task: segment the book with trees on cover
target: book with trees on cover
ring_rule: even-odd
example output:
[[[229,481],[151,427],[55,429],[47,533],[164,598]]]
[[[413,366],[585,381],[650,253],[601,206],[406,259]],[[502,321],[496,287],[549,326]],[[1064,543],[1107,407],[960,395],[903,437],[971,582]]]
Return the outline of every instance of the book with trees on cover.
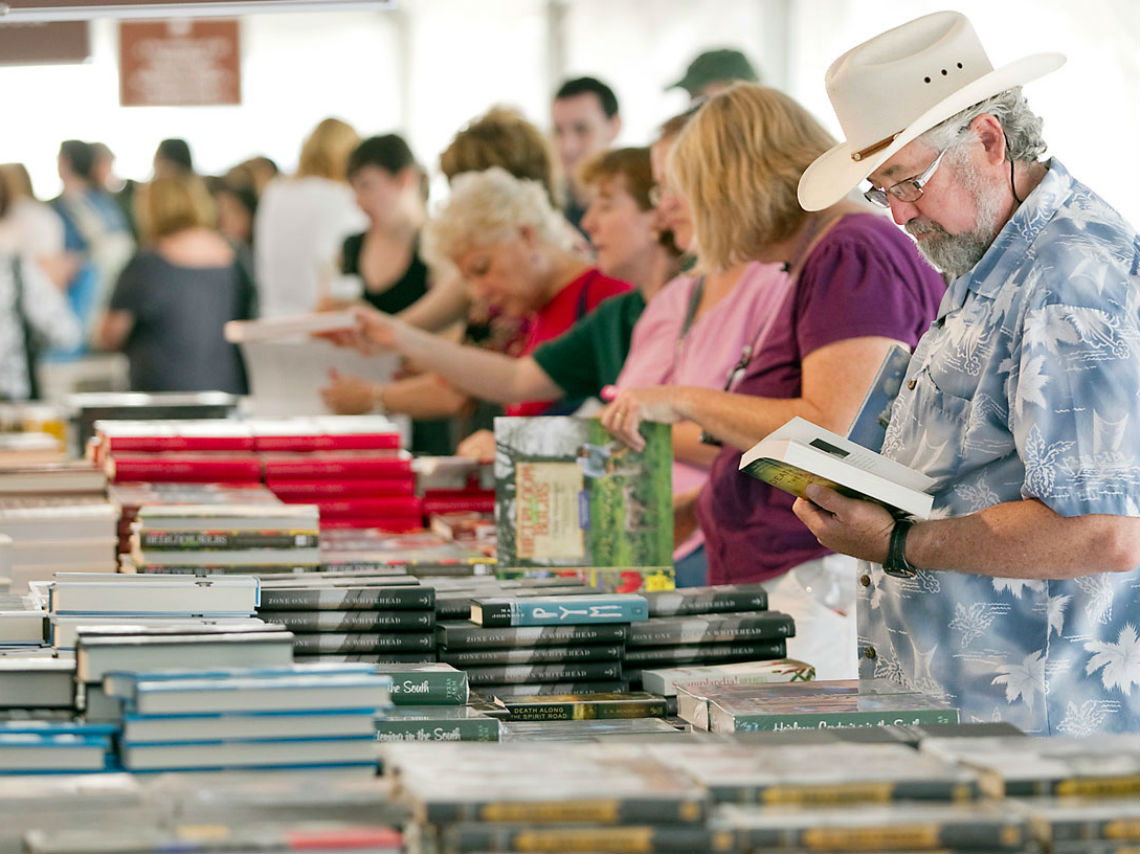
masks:
[[[933,479],[796,416],[743,454],[739,467],[742,471],[779,489],[801,497],[809,482],[826,486],[849,496],[877,502],[897,516],[908,515],[923,519],[929,518],[934,498],[926,492],[936,483]]]
[[[561,417],[495,418],[496,448],[495,474],[498,563],[503,567],[602,566],[671,566],[673,545],[671,472],[672,468],[672,445],[669,425],[646,423],[640,429],[648,444],[640,453],[613,439],[597,419]]]

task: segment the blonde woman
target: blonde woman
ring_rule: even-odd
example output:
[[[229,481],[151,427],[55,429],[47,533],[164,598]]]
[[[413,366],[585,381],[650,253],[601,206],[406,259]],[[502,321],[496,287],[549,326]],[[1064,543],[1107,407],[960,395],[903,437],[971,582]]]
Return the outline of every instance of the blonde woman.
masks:
[[[131,389],[137,391],[189,391],[210,390],[243,393],[247,385],[237,349],[223,339],[222,327],[228,320],[248,318],[252,313],[253,287],[229,243],[214,230],[214,208],[202,179],[188,174],[158,178],[141,188],[136,196],[137,217],[146,247],[135,255],[121,273],[96,331],[96,345],[112,350],[122,350],[128,355]]]
[[[705,539],[711,583],[765,581],[773,608],[794,614],[798,633],[788,652],[816,664],[820,678],[846,678],[854,675],[854,563],[823,548],[791,512],[793,497],[737,472],[741,452],[796,415],[844,434],[885,354],[897,341],[912,347],[934,318],[945,283],[921,258],[911,241],[886,219],[845,201],[812,215],[802,211],[795,196],[802,171],[834,142],[802,106],[779,91],[742,83],[709,100],[681,133],[670,156],[670,173],[690,207],[701,264],[711,272],[756,262],[783,265],[788,276],[748,333],[737,341],[733,362],[714,388],[693,383],[623,391],[603,415],[603,423],[630,445],[640,446],[639,422],[690,420],[722,445],[695,507]]]
[[[292,177],[276,178],[267,185],[259,203],[254,228],[255,264],[260,290],[262,316],[273,316],[301,313],[313,310],[319,299],[322,280],[333,276],[334,264],[344,239],[367,228],[367,219],[357,207],[345,173],[349,156],[361,140],[350,124],[329,117],[318,124],[302,146],[298,168]]]

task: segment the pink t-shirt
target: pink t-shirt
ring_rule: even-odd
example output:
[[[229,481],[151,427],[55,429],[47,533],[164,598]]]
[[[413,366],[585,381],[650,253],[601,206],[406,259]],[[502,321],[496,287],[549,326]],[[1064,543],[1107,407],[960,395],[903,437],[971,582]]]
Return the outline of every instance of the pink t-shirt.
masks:
[[[616,384],[619,389],[666,385],[681,385],[723,389],[746,347],[756,348],[759,338],[764,336],[791,284],[791,279],[780,264],[753,262],[746,267],[733,290],[702,316],[692,323],[682,342],[678,340],[698,278],[683,275],[673,280],[651,301],[634,327],[629,354]],[[673,493],[680,494],[701,487],[707,479],[708,470],[678,460],[673,467]],[[676,550],[675,557],[687,555],[702,541],[699,532]]]

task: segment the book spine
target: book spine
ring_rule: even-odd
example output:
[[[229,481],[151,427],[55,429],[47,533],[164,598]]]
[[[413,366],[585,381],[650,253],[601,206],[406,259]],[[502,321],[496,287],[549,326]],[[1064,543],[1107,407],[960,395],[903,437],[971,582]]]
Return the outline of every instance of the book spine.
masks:
[[[725,642],[741,643],[759,640],[770,640],[794,636],[794,623],[791,616],[777,612],[767,612],[761,615],[733,619],[681,620],[651,620],[631,625],[629,645],[637,647],[676,645],[692,645]]]
[[[415,482],[413,477],[397,477],[378,479],[314,480],[288,479],[281,479],[274,477],[266,477],[266,485],[278,497],[291,503],[337,498],[371,498],[383,496],[412,496],[415,491]]]
[[[575,663],[527,666],[523,665],[509,665],[498,667],[480,667],[466,668],[470,685],[504,683],[557,682],[568,682],[578,680],[616,680],[622,678],[621,662],[580,662]]]
[[[346,652],[332,653],[310,652],[294,650],[295,663],[346,663],[353,662],[379,664],[405,663],[412,664],[432,663],[436,660],[434,651],[430,652],[392,652],[352,653]]]
[[[642,669],[673,666],[677,664],[722,663],[738,661],[779,659],[786,657],[786,641],[776,640],[736,644],[711,644],[626,648],[623,661]]]
[[[411,460],[398,457],[378,457],[312,459],[303,454],[295,458],[282,459],[264,458],[264,466],[267,480],[272,478],[293,480],[372,479],[413,476]]]
[[[270,435],[254,436],[254,445],[256,450],[264,452],[287,452],[397,450],[401,447],[399,433],[363,433],[361,434],[332,434]]]
[[[643,594],[648,601],[650,617],[681,616],[725,612],[765,611],[768,607],[767,591],[759,584],[751,585],[738,585],[728,589],[698,589],[662,591]]]
[[[497,719],[488,717],[483,719],[473,718],[462,720],[401,720],[397,718],[380,718],[375,721],[377,741],[384,742],[495,741],[500,741],[500,725]]]
[[[258,531],[232,530],[182,531],[145,530],[139,533],[139,545],[141,549],[160,550],[225,550],[315,548],[319,546],[319,533],[313,530],[280,530]]]
[[[630,688],[629,683],[624,680],[559,683],[553,682],[541,683],[492,684],[479,686],[479,693],[499,698],[539,696],[568,694],[581,695],[628,692]]]
[[[335,517],[322,520],[322,528],[326,530],[360,530],[373,529],[388,533],[409,533],[423,529],[422,516],[402,516],[398,517]]]
[[[495,649],[459,651],[441,651],[440,659],[457,667],[466,667],[484,665],[497,665],[551,663],[586,661],[620,660],[625,647],[621,645],[589,644],[591,645],[570,646],[534,647],[522,649]]]
[[[710,717],[713,731],[783,731],[833,729],[872,726],[958,723],[958,712],[952,709],[907,710],[898,712],[884,711],[785,714],[773,713],[730,715],[714,704],[710,704]]]
[[[414,496],[396,496],[385,498],[347,498],[340,500],[320,500],[315,503],[319,508],[322,521],[332,518],[352,517],[357,518],[400,518],[422,515],[422,500]]]
[[[254,439],[249,436],[131,436],[108,437],[104,435],[102,439],[104,449],[111,454],[132,453],[191,452],[249,452],[254,450]]]
[[[754,804],[769,806],[830,806],[867,803],[887,803],[898,800],[969,802],[977,799],[979,792],[976,783],[952,779],[939,780],[912,780],[904,782],[887,781],[798,786],[794,785],[776,785],[767,787],[716,785],[714,796],[718,802]]]
[[[445,497],[433,496],[424,496],[424,512],[428,514],[443,514],[463,512],[494,513],[495,500],[493,491],[488,494],[473,494],[469,496],[449,496]]]
[[[313,652],[320,653],[406,651],[421,651],[434,650],[434,633],[401,632],[399,633],[323,633],[299,634],[294,637],[294,650],[301,652]]]
[[[376,610],[314,611],[272,611],[263,615],[267,622],[278,623],[295,632],[370,632],[393,631],[429,631],[435,628],[435,615],[433,611],[404,609],[383,611]]]
[[[128,562],[122,565],[119,572],[154,575],[201,575],[206,573],[213,574],[250,575],[288,575],[299,572],[309,572],[317,570],[321,564],[314,562],[294,562],[275,564],[260,564],[238,565],[213,564],[200,560],[196,563],[174,564],[153,564]]]
[[[716,852],[737,850],[728,842],[733,832],[715,831],[699,825],[705,814],[702,803],[695,799],[662,799],[656,802],[635,798],[599,799],[589,800],[483,803],[464,809],[428,803],[428,820],[437,825],[455,824],[444,832],[445,851],[614,852],[636,854],[658,852]],[[541,825],[568,825],[559,827],[545,827]]]
[[[192,483],[226,482],[231,483],[258,483],[261,479],[260,461],[254,459],[180,460],[175,458],[149,459],[138,457],[111,457],[108,466],[108,476],[114,482],[145,481]]]
[[[668,711],[664,698],[620,700],[579,700],[555,703],[532,703],[505,701],[510,714],[510,719],[522,721],[539,721],[621,719],[653,717],[664,717]]]
[[[426,671],[415,673],[386,673],[380,668],[379,673],[391,676],[393,680],[390,696],[394,705],[462,705],[468,702],[469,694],[467,674],[462,672]]]
[[[285,610],[290,611],[315,609],[322,610],[335,610],[431,609],[434,613],[434,588],[407,585],[403,586],[340,589],[285,589],[265,588],[261,590],[260,610],[267,611]]]
[[[615,643],[624,642],[628,636],[628,624],[603,624],[601,625],[544,627],[540,628],[490,628],[471,625],[450,625],[438,627],[440,645],[450,650],[525,647],[585,643]]]
[[[513,626],[583,625],[613,623],[628,623],[647,619],[647,606],[644,599],[632,597],[617,597],[607,602],[587,601],[587,596],[576,602],[573,597],[555,601],[518,599],[497,602],[485,600],[475,600],[472,609],[472,620],[482,625],[492,627]]]
[[[900,825],[797,828],[750,828],[740,831],[747,850],[866,851],[886,851],[942,849],[991,852],[1023,850],[1027,835],[1024,819],[1011,818],[1004,821],[969,821],[925,822],[920,820]]]

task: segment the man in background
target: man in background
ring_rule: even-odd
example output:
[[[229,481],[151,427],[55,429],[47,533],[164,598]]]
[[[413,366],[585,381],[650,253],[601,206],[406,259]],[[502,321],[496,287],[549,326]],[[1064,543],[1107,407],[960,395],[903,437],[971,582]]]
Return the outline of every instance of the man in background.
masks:
[[[682,78],[665,89],[681,88],[685,90],[693,101],[711,96],[739,81],[759,83],[760,77],[752,64],[741,51],[733,49],[717,49],[702,52],[691,62]]]
[[[621,129],[618,99],[609,86],[594,77],[581,77],[565,81],[555,94],[552,106],[552,122],[555,147],[562,166],[565,183],[566,196],[563,214],[578,230],[588,202],[585,189],[580,186],[576,174],[579,166],[592,156],[608,149],[612,146]]]

